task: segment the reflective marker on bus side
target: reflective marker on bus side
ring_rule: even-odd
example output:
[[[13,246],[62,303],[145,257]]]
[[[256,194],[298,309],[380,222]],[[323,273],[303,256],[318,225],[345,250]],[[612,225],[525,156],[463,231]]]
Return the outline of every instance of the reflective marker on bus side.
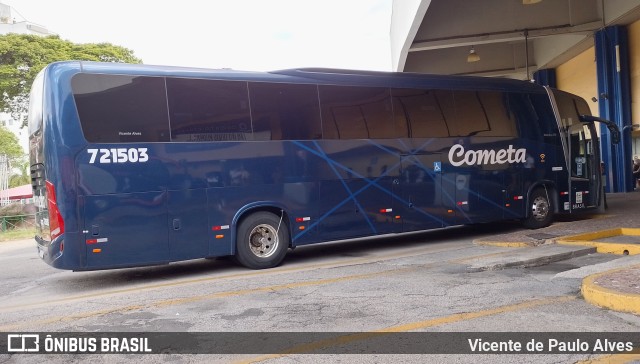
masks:
[[[100,238],[96,239],[90,239],[86,240],[86,244],[107,243],[105,242],[108,242],[108,238]]]

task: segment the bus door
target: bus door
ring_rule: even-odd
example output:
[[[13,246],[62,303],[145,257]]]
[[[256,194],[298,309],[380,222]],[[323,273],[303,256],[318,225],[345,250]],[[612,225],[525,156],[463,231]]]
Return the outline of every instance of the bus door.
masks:
[[[444,216],[445,225],[458,225],[472,222],[472,218],[470,214],[471,200],[474,196],[470,189],[470,185],[472,177],[471,169],[465,166],[455,167],[448,163],[442,167],[441,193],[442,209]]]
[[[181,190],[168,190],[168,197],[169,246],[169,253],[171,260],[183,260],[201,258],[209,255],[209,238],[213,233],[209,227],[207,215],[207,195],[205,189],[183,189]]]
[[[598,191],[600,187],[600,180],[599,159],[597,145],[597,136],[594,123],[578,123],[569,126],[567,134],[569,150],[570,178],[569,184],[570,188],[570,198],[571,210],[578,209],[582,209],[596,206],[597,202]]]
[[[401,231],[405,232],[443,227],[445,218],[443,207],[443,188],[442,161],[443,155],[439,153],[420,153],[422,154],[401,155],[401,174],[397,184],[404,207],[398,210],[401,214],[403,226]]]

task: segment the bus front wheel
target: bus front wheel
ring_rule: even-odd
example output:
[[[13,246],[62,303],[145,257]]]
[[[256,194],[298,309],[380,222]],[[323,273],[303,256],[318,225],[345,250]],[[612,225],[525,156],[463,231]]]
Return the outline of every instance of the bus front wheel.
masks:
[[[530,229],[536,229],[549,226],[553,218],[553,206],[546,189],[539,188],[533,191],[529,199],[528,215],[523,222],[524,226]]]
[[[274,267],[281,263],[287,252],[289,241],[289,235],[287,226],[281,217],[269,212],[263,212],[254,213],[243,219],[239,225],[236,243],[236,253],[235,258],[241,265],[253,269],[262,269]]]

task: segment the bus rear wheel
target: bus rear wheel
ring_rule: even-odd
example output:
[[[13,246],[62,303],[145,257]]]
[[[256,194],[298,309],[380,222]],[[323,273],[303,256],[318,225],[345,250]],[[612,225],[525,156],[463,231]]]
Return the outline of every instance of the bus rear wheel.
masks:
[[[552,222],[554,211],[553,206],[546,189],[539,188],[533,191],[529,199],[528,211],[528,215],[523,222],[524,226],[530,229],[536,229],[548,226]]]
[[[281,217],[269,212],[258,212],[250,215],[242,220],[238,228],[238,232],[236,242],[236,253],[235,258],[241,265],[253,269],[262,269],[274,267],[281,263],[285,256],[289,245],[289,235],[287,226]]]

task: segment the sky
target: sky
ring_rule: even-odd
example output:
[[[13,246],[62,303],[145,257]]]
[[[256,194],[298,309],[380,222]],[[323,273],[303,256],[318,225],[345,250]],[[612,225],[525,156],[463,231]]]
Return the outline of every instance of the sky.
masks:
[[[45,27],[62,38],[77,43],[94,43],[107,42],[131,49],[146,64],[262,71],[302,67],[320,67],[391,71],[389,36],[392,0],[182,0],[178,1],[116,0],[96,2],[84,0],[0,0],[15,9],[22,18]]]

